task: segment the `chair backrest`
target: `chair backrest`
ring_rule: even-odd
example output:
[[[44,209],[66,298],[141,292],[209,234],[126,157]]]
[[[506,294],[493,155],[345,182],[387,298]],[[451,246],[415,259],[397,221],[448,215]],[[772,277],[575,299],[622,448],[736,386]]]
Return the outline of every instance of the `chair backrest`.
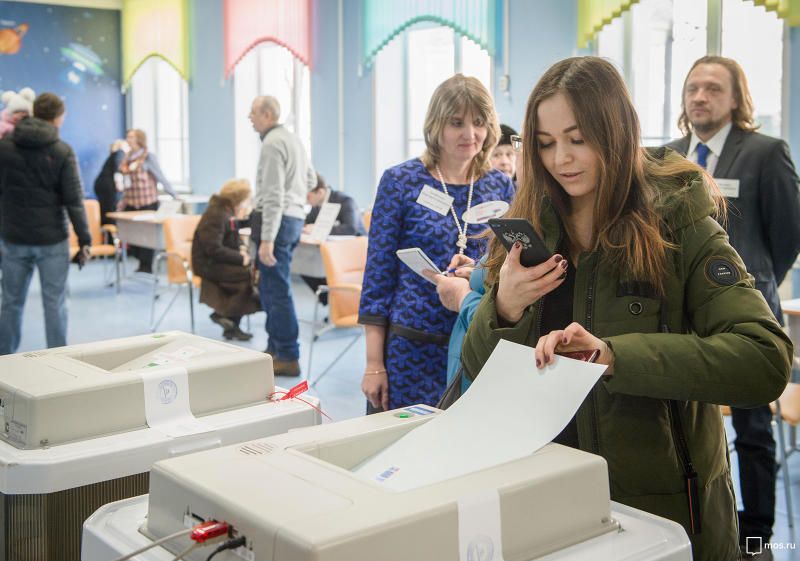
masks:
[[[366,237],[354,237],[356,238],[323,242],[320,246],[321,255],[326,273],[326,281],[329,287],[335,287],[342,284],[349,284],[361,287],[367,258],[367,247],[368,241]],[[335,325],[342,318],[359,314],[360,289],[351,291],[342,291],[332,290],[329,296],[329,319]]]
[[[104,245],[105,242],[101,228],[101,214],[99,201],[91,199],[84,199],[84,207],[91,238],[91,246],[97,246]],[[78,248],[78,240],[70,220],[69,225],[69,244],[71,248]]]
[[[362,219],[366,232],[368,233],[370,228],[372,211],[371,210],[367,210],[362,213]]]
[[[191,263],[191,250],[193,237],[201,217],[200,215],[176,215],[165,219],[162,223],[165,247],[167,254],[167,278],[170,283],[182,284],[188,282],[183,263]]]

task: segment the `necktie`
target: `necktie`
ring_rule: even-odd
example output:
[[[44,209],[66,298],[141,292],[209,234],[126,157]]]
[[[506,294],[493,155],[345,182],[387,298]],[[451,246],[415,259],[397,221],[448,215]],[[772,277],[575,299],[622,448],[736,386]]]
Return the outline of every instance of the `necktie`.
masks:
[[[710,152],[710,148],[706,145],[700,142],[696,147],[697,158],[697,162],[703,169],[707,168],[707,159]]]

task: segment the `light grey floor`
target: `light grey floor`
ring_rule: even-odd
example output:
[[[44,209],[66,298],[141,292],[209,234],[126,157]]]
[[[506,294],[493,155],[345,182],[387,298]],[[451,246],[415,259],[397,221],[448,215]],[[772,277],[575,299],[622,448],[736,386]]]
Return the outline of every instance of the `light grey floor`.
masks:
[[[91,263],[81,271],[73,266],[70,275],[69,329],[68,340],[70,344],[137,335],[149,332],[152,276],[130,276],[124,279],[120,295],[112,288],[105,286],[103,265],[100,261]],[[320,396],[323,411],[336,421],[362,415],[365,408],[365,402],[359,388],[360,380],[365,364],[365,349],[363,336],[310,393]],[[775,559],[782,561],[800,561],[800,551],[795,548],[800,530],[800,457],[792,456],[789,460],[795,529],[789,527],[782,477],[778,479],[776,520],[773,539]],[[36,276],[32,283],[25,311],[21,352],[39,349],[46,347],[39,285]],[[305,376],[307,369],[308,352],[314,306],[314,295],[300,279],[295,279],[293,288],[297,312],[300,320],[301,364]],[[314,346],[313,378],[318,376],[360,330],[337,330],[324,335]],[[160,326],[159,331],[183,330],[188,332],[190,327],[188,299],[185,288]],[[221,340],[221,329],[209,319],[210,309],[203,305],[195,305],[196,334]],[[264,313],[252,315],[250,329],[255,335],[251,342],[237,344],[258,350],[265,349]],[[275,384],[289,388],[301,379],[277,377]],[[736,458],[733,453],[734,483],[738,482]],[[734,435],[730,422],[725,422],[731,439]],[[161,297],[158,309],[166,303],[169,297]],[[135,261],[131,260],[128,270],[133,270]],[[248,330],[244,320],[241,327]],[[325,313],[324,308],[320,308],[322,317]]]

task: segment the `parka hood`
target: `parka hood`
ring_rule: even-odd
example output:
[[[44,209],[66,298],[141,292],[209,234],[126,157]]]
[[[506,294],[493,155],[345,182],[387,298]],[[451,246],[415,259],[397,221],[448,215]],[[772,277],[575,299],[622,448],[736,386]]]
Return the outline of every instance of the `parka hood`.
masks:
[[[38,148],[55,143],[59,140],[58,129],[52,124],[37,118],[32,117],[28,117],[19,122],[16,126],[13,133],[13,141],[17,146],[25,148]]]

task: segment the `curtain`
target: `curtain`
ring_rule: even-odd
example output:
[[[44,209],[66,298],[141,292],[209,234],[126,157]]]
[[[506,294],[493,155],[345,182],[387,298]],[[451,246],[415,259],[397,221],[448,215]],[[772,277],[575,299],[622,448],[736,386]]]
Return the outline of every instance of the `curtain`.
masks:
[[[362,0],[364,9],[362,59],[365,67],[370,67],[379,51],[406,28],[420,21],[433,21],[452,28],[458,33],[472,40],[491,55],[495,54],[495,30],[496,4],[495,0],[405,0],[401,1],[371,0]]]
[[[225,74],[229,77],[237,64],[250,50],[260,43],[270,41],[285,47],[296,57],[311,68],[311,15],[310,0],[224,0],[224,26]]]
[[[587,48],[588,44],[603,27],[610,23],[639,0],[577,0],[578,4],[578,46],[581,48]]]
[[[159,56],[171,65],[184,79],[189,80],[188,33],[188,8],[186,0],[124,0],[122,11],[123,88],[127,87],[138,68],[150,57]]]
[[[754,0],[754,4],[757,5],[764,6],[767,10],[776,12],[778,16],[786,20],[790,26],[800,26],[800,0]]]

